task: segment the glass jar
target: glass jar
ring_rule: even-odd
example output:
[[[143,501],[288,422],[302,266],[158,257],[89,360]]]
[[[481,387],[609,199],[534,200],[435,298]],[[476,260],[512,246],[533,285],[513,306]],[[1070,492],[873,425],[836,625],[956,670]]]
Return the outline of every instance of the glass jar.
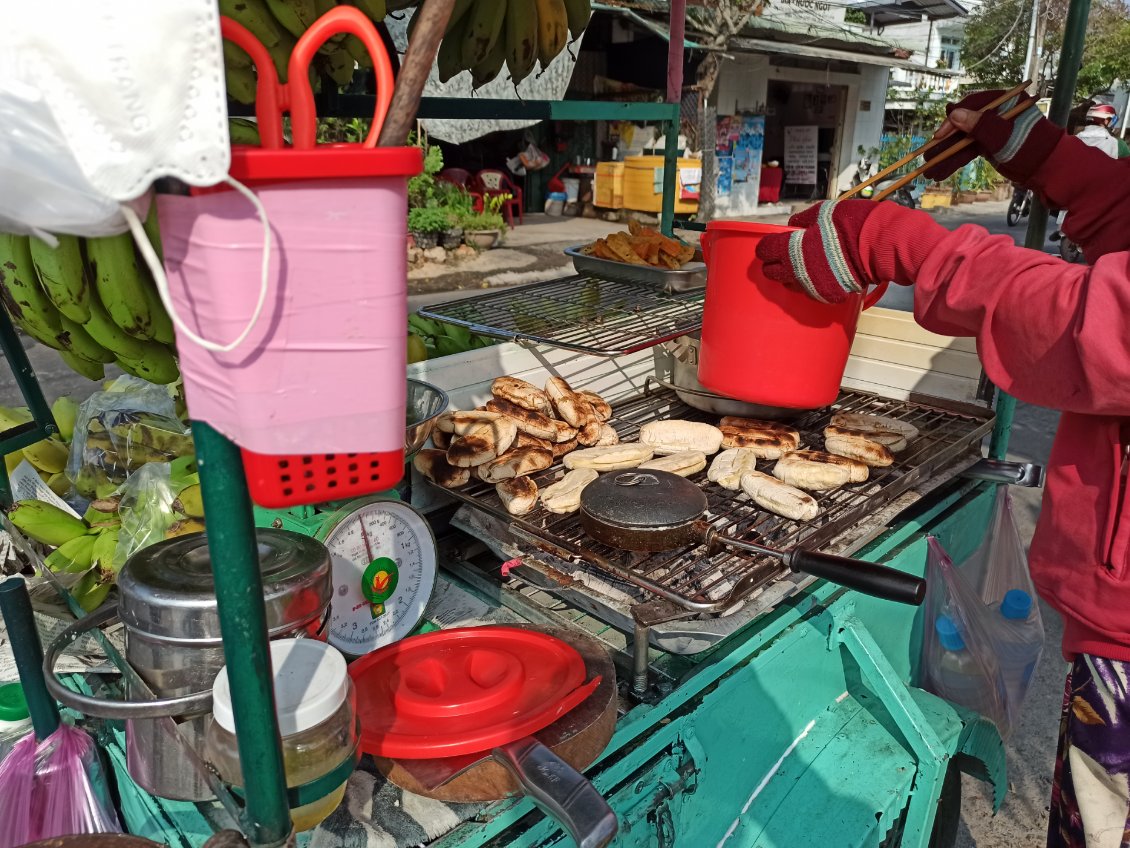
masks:
[[[273,683],[287,786],[293,788],[309,783],[331,772],[351,755],[357,742],[357,723],[354,691],[343,656],[332,646],[311,640],[285,640],[270,643],[274,679]],[[213,717],[206,734],[206,754],[225,781],[237,787],[243,786],[226,665],[217,676],[213,689]],[[290,810],[293,826],[299,832],[312,829],[335,810],[344,797],[347,779],[322,798]]]

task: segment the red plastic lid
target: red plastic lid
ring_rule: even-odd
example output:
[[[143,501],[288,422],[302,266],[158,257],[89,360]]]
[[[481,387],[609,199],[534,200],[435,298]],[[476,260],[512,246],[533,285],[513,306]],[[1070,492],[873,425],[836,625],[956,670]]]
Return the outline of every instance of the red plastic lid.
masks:
[[[772,224],[741,221],[709,221],[706,226],[707,232],[724,231],[740,233],[752,233],[762,235],[774,233],[793,231],[800,228],[786,225]]]
[[[358,144],[324,144],[311,149],[288,148],[269,149],[245,145],[232,146],[230,175],[241,182],[275,180],[329,179],[359,177],[409,177],[421,174],[423,167],[422,149],[416,147],[388,147],[368,148]]]
[[[413,759],[437,758],[482,752],[541,730],[584,701],[600,683],[600,677],[586,683],[584,659],[572,646],[547,634],[517,628],[484,626],[444,630],[404,639],[359,659],[349,667],[357,693],[358,714],[361,722],[361,750],[378,756]]]

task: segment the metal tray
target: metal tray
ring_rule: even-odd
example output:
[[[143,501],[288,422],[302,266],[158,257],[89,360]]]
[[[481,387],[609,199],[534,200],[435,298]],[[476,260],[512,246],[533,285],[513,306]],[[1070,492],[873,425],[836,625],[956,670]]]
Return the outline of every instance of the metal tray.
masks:
[[[694,259],[678,270],[671,270],[614,261],[588,255],[581,252],[588,244],[566,248],[564,253],[571,258],[577,273],[619,281],[660,286],[667,292],[680,292],[701,289],[706,286],[707,270],[700,250],[696,249]]]

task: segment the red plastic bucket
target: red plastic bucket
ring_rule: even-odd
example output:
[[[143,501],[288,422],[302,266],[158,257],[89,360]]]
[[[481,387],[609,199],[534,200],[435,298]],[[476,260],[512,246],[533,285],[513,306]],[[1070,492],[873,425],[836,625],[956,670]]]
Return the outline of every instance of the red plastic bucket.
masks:
[[[876,304],[887,287],[885,283],[864,296],[855,294],[840,304],[824,304],[765,277],[755,249],[763,236],[795,230],[786,226],[740,222],[710,222],[701,240],[708,274],[698,371],[699,382],[715,393],[761,405],[801,409],[815,408],[832,404],[837,397],[861,310]]]

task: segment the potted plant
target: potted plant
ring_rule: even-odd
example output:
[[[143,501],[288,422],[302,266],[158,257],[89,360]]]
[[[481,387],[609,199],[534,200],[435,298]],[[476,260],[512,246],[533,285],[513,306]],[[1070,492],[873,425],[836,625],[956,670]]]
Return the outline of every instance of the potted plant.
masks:
[[[498,245],[506,228],[506,224],[500,210],[512,196],[508,194],[498,194],[484,197],[484,211],[479,213],[469,213],[464,215],[461,221],[464,231],[464,239],[468,245],[481,250],[488,250]]]
[[[453,223],[451,214],[445,209],[437,207],[424,207],[420,208],[409,208],[408,213],[408,229],[414,240],[417,247],[425,250],[437,246],[441,234],[449,228]]]

